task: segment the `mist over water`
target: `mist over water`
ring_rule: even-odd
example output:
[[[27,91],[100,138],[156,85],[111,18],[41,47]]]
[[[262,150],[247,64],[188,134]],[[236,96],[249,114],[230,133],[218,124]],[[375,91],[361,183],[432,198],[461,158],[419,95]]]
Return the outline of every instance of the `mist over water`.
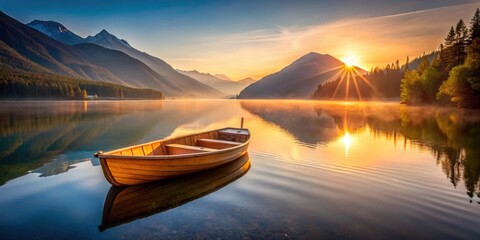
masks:
[[[174,101],[0,102],[0,239],[63,238],[101,239],[108,238],[160,238],[164,239],[195,238],[327,238],[478,238],[480,221],[480,111],[419,107],[409,107],[395,103],[367,103],[283,101],[189,100]],[[177,207],[155,212],[138,220],[132,219],[102,232],[97,229],[101,223],[110,188],[92,154],[99,149],[105,151],[171,136],[176,136],[230,126],[239,127],[241,117],[245,117],[245,127],[250,129],[253,137],[249,149],[249,169],[216,191],[182,203]],[[189,178],[167,183],[173,189],[184,187]],[[155,191],[160,187],[148,186]],[[153,197],[152,204],[159,200]]]

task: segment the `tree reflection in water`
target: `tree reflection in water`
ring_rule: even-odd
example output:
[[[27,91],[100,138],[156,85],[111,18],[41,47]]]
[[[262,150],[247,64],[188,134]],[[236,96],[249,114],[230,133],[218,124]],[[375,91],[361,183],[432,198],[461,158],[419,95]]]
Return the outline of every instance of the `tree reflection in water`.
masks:
[[[0,186],[9,180],[24,175],[32,170],[42,176],[48,176],[57,174],[70,170],[72,164],[90,160],[91,152],[96,151],[100,143],[103,147],[110,148],[123,146],[140,139],[147,135],[159,120],[154,118],[146,118],[139,116],[136,112],[155,110],[162,114],[162,101],[152,102],[147,105],[132,104],[128,102],[112,102],[108,104],[99,104],[92,102],[66,101],[68,102],[14,102],[13,104],[3,103],[0,112]],[[119,137],[119,132],[129,137]],[[134,125],[143,127],[125,127]],[[71,152],[76,152],[73,156]]]
[[[396,144],[398,139],[404,137],[404,149],[407,143],[420,148],[429,150],[444,173],[455,187],[463,179],[469,198],[480,197],[480,112],[472,110],[423,107],[413,107],[396,104],[368,103],[355,103],[351,104],[334,102],[314,102],[310,103],[293,101],[280,104],[269,104],[253,101],[241,102],[243,108],[253,114],[284,129],[300,141],[309,144],[320,144],[363,131],[368,128],[375,136],[382,136]]]

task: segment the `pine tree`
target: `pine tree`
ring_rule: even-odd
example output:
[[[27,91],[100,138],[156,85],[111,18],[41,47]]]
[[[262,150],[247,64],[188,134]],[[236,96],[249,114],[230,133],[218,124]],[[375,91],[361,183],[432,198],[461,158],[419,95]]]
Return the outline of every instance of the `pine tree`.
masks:
[[[424,72],[428,67],[429,69],[430,63],[425,55],[421,58],[421,62],[418,68],[418,74],[421,75],[422,75],[423,71]]]
[[[447,48],[453,46],[453,45],[455,41],[455,31],[452,25],[451,28],[446,38],[445,39],[445,47]]]
[[[461,19],[460,19],[456,26],[455,31],[455,35],[457,43],[458,42],[463,40],[467,38],[468,36],[468,30],[463,20]]]
[[[443,73],[444,77],[448,76],[448,72],[447,67],[448,67],[447,56],[447,52],[443,44],[440,44],[439,51],[439,58],[438,56],[439,64],[439,70]]]
[[[444,72],[448,74],[451,68],[455,66],[455,46],[455,31],[452,25],[447,35],[444,42],[443,46],[444,46],[443,50],[442,59],[442,63],[444,66]]]
[[[470,25],[469,33],[470,33],[469,39],[469,43],[473,42],[474,39],[479,38],[480,38],[480,11],[478,7],[474,15],[471,20]]]
[[[471,84],[471,88],[476,91],[477,97],[478,98],[480,98],[480,39],[477,39],[472,42],[468,48],[467,54],[467,58],[465,62],[465,66],[466,64],[470,69],[470,73],[472,76],[466,80]]]
[[[480,108],[480,38],[471,43],[468,49],[468,55],[465,64],[457,66],[450,71],[449,78],[441,85],[437,94],[437,98],[441,101],[446,100],[453,102],[457,107],[469,107]]]
[[[405,72],[409,71],[409,59],[408,55],[406,60],[405,67]]]
[[[455,45],[454,43],[455,49],[455,55],[454,59],[455,63],[455,67],[457,65],[463,64],[464,61],[466,56],[466,49],[468,42],[467,43],[468,37],[468,30],[462,19],[460,19],[456,26],[455,31]]]

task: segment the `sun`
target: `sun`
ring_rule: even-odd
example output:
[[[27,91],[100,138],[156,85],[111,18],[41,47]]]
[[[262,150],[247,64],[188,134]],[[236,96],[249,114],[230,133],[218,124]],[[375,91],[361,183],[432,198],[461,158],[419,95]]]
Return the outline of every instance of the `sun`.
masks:
[[[348,68],[349,67],[358,66],[359,62],[358,57],[354,55],[346,55],[342,60]]]

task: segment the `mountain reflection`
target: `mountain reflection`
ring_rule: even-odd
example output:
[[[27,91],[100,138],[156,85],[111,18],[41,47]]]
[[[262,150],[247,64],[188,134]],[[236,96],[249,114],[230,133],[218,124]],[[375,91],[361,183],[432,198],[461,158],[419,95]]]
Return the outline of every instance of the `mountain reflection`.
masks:
[[[281,104],[271,103],[271,104],[258,101],[243,101],[241,104],[242,108],[253,114],[258,116],[267,121],[277,125],[296,137],[300,142],[313,145],[319,143],[328,142],[337,138],[339,134],[339,130],[333,117],[320,111],[316,111],[313,105],[302,103],[297,104],[285,102]]]
[[[24,174],[28,171],[39,167],[67,149],[76,147],[89,142],[94,137],[112,126],[111,120],[116,115],[121,114],[121,110],[115,111],[111,114],[96,112],[89,112],[84,103],[80,102],[68,102],[61,105],[54,103],[46,104],[42,105],[40,104],[24,102],[10,105],[3,103],[0,113],[0,147],[1,151],[0,156],[1,161],[0,170],[0,184]],[[61,165],[62,159],[49,166],[56,166]],[[46,175],[54,174],[45,166],[44,170],[50,173]],[[98,122],[103,124],[94,124]],[[18,110],[23,108],[26,110]]]
[[[472,199],[475,195],[480,198],[480,147],[480,115],[478,111],[468,110],[419,107],[408,107],[396,104],[360,103],[356,104],[319,102],[282,102],[282,104],[269,104],[253,101],[246,101],[241,103],[242,108],[255,115],[271,123],[276,125],[290,133],[301,142],[312,145],[323,144],[341,138],[344,142],[347,151],[351,141],[349,136],[368,129],[375,136],[382,136],[397,145],[397,140],[402,139],[404,148],[409,144],[430,151],[445,174],[455,187],[463,179],[468,194]],[[365,146],[366,150],[372,146]]]
[[[181,124],[191,123],[199,114],[207,114],[215,108],[205,105],[197,105],[193,107],[186,103],[173,104],[166,108],[161,101],[148,101],[79,102],[2,102],[0,108],[0,185],[4,185],[7,181],[26,174],[30,171],[45,176],[55,175],[70,170],[72,164],[90,160],[92,152],[99,150],[113,149],[161,138],[168,136]]]

